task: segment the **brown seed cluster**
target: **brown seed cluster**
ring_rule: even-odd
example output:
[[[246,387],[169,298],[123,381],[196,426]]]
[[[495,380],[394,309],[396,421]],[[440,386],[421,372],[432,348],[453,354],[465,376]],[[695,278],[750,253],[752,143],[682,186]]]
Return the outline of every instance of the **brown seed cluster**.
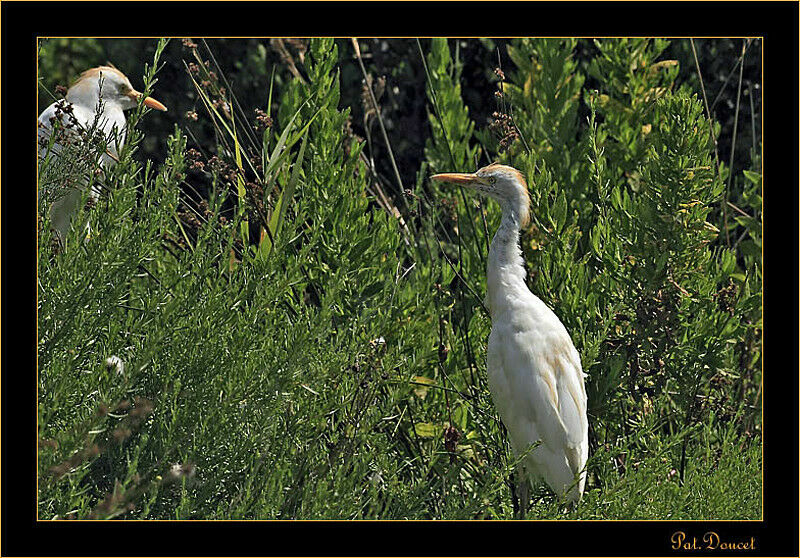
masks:
[[[119,414],[128,412],[120,421],[119,425],[98,442],[87,441],[84,448],[75,452],[67,459],[49,469],[52,476],[56,479],[60,478],[92,459],[97,457],[114,445],[120,444],[131,436],[154,410],[153,402],[147,398],[136,396],[132,402],[126,399],[122,400],[114,406],[113,412]],[[143,493],[145,484],[137,473],[133,478],[134,488],[126,491],[119,481],[115,481],[115,487],[97,506],[88,517],[92,519],[107,517],[135,509],[133,500]],[[95,416],[102,418],[109,417],[109,406],[102,402],[98,406]],[[40,447],[57,449],[57,442],[40,438]],[[76,519],[74,513],[65,519]]]
[[[495,67],[494,74],[501,80],[497,84],[498,89],[493,94],[503,108],[492,113],[492,120],[489,127],[499,138],[499,143],[498,147],[499,151],[508,151],[511,147],[519,138],[519,133],[511,115],[506,112],[504,103],[505,97],[502,87],[502,82],[506,80],[504,73],[500,67]]]
[[[133,431],[137,429],[146,418],[153,410],[153,403],[149,400],[138,396],[134,398],[133,408],[121,422],[119,426],[112,431],[112,437],[116,443],[121,443],[132,435]],[[123,412],[131,409],[131,403],[127,400],[122,400],[116,407],[116,412]]]
[[[86,461],[98,455],[112,444],[118,444],[129,438],[132,434],[153,411],[153,403],[148,399],[137,396],[134,400],[133,409],[121,421],[119,425],[111,433],[106,441],[98,443],[88,443],[85,448],[76,452],[68,459],[50,468],[50,472],[54,477],[58,478],[79,466]],[[131,407],[131,403],[127,400],[121,400],[113,410],[118,413],[128,411]],[[104,417],[108,415],[109,409],[106,404],[100,403],[95,416]]]
[[[253,129],[260,133],[273,126],[273,122],[272,118],[263,110],[257,108],[256,110],[255,108],[256,122]]]
[[[39,437],[39,445],[40,449],[42,448],[53,449],[57,449],[58,445],[57,441]]]
[[[670,348],[678,342],[676,332],[679,325],[678,308],[679,299],[682,294],[679,285],[675,285],[648,293],[644,292],[636,295],[633,313],[617,313],[614,317],[616,324],[614,328],[615,334],[604,341],[604,354],[624,354],[628,368],[628,389],[630,394],[638,398],[654,396],[668,371],[666,362],[660,355],[670,354]],[[646,415],[647,410],[642,408]]]
[[[737,286],[732,279],[729,279],[728,283],[725,287],[721,287],[714,295],[719,308],[723,311],[733,315],[735,314],[735,305],[738,292]]]
[[[118,512],[130,512],[136,509],[135,503],[132,500],[142,491],[134,489],[126,490],[118,480],[115,480],[114,488],[93,510],[89,515],[89,519],[99,519],[118,514]]]
[[[54,466],[50,467],[49,471],[55,478],[59,478],[76,468],[86,461],[100,454],[100,449],[98,444],[94,443],[83,449],[76,452],[66,460]]]
[[[239,183],[243,182],[246,198],[239,202],[248,204],[249,218],[250,222],[265,224],[267,219],[267,212],[264,187],[259,176],[263,173],[262,162],[260,156],[255,156],[250,159],[250,165],[243,170],[216,155],[211,156],[205,163],[202,159],[202,154],[197,150],[193,148],[187,150],[186,156],[189,170],[194,170],[200,172],[210,172],[216,176],[231,190],[237,190]],[[188,207],[179,210],[178,215],[185,226],[190,230],[198,230],[202,224],[199,215],[206,218],[213,216],[206,200],[201,200],[196,211]],[[185,239],[165,236],[164,239],[182,248],[186,248]],[[262,111],[256,111],[257,116],[262,117],[261,123],[271,125],[271,119]],[[220,216],[220,224],[225,225],[227,220]],[[251,167],[255,176],[251,173]]]
[[[225,88],[220,86],[217,74],[212,70],[209,61],[204,61],[200,64],[193,62],[187,63],[187,70],[194,80],[198,82],[209,98],[213,107],[227,119],[231,119],[231,109],[230,105],[227,101],[227,92]]]
[[[450,425],[445,428],[444,433],[444,444],[447,451],[451,454],[456,454],[455,453],[457,449],[457,444],[461,437],[461,433],[455,426]],[[451,459],[452,461],[453,455],[451,455]]]
[[[440,203],[446,215],[453,221],[458,221],[458,199],[454,197],[452,198],[441,198]]]
[[[438,347],[438,358],[440,363],[445,363],[450,350],[448,346],[441,342]]]
[[[228,165],[217,156],[215,155],[208,159],[208,166],[211,171],[220,175],[225,174]]]
[[[190,51],[195,51],[198,47],[198,45],[190,38],[183,38],[182,41],[182,46],[186,49]]]
[[[199,209],[202,214],[204,218],[209,219],[213,216],[213,212],[210,208],[209,204],[207,200],[203,199],[198,205]]]
[[[177,212],[177,215],[183,224],[187,226],[190,230],[196,231],[201,228],[202,224],[196,215],[192,210],[187,208],[183,209],[179,209]]]
[[[501,151],[506,151],[520,138],[511,116],[506,113],[496,111],[492,113],[493,120],[488,127],[494,131],[496,135],[500,138],[498,148]]]
[[[189,163],[189,170],[194,170],[203,171],[206,165],[201,161],[202,155],[197,149],[191,148],[186,151],[186,158]]]
[[[200,84],[204,87],[209,87],[214,84],[218,83],[218,78],[215,72],[211,70],[209,61],[204,61],[201,66],[200,64],[193,62],[187,63],[188,70],[192,77],[202,80]],[[219,89],[224,93],[225,89]]]
[[[56,143],[64,145],[70,143],[74,143],[76,139],[76,135],[70,132],[76,129],[80,130],[80,126],[78,121],[74,114],[74,106],[63,98],[55,103],[54,107],[55,113],[49,120],[51,128],[51,132],[56,135],[55,139]],[[46,148],[50,140],[48,136],[44,135],[39,138],[39,145]]]
[[[47,123],[37,122],[39,132],[37,142],[42,153],[47,152],[51,143],[53,147],[49,153],[50,161],[56,163],[55,172],[46,173],[40,177],[40,189],[49,200],[60,198],[70,190],[84,187],[89,179],[102,176],[101,160],[107,149],[107,139],[101,131],[93,127],[83,128],[74,114],[74,106],[62,98],[53,105],[53,114]],[[89,204],[90,209],[94,206]]]

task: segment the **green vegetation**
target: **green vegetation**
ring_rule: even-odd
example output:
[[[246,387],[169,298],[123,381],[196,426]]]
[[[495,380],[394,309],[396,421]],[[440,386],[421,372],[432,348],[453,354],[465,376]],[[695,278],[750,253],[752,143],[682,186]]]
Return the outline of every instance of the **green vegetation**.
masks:
[[[127,143],[113,169],[49,163],[40,167],[40,185],[71,184],[87,173],[103,185],[103,197],[75,219],[91,222],[91,238],[77,225],[62,250],[49,233],[48,196],[40,198],[38,269],[38,518],[213,519],[511,519],[514,461],[485,383],[485,350],[491,322],[484,308],[486,249],[501,215],[493,203],[428,183],[431,172],[468,171],[498,159],[528,176],[534,220],[521,237],[532,291],[554,309],[572,335],[588,376],[590,443],[587,490],[578,508],[565,512],[545,486],[535,488],[530,519],[759,519],[761,515],[761,169],[756,127],[747,162],[713,149],[723,130],[709,119],[690,69],[668,56],[687,48],[664,40],[605,40],[401,41],[408,59],[381,83],[364,55],[364,69],[379,107],[364,89],[349,41],[317,39],[284,45],[276,64],[264,46],[248,41],[237,70],[254,76],[261,97],[246,106],[209,51],[187,40],[151,44],[153,61],[144,71],[144,90],[163,100],[170,83],[155,77],[185,67],[196,114],[157,142],[141,128],[163,115],[131,111]],[[415,74],[423,83],[413,103],[424,106],[424,134],[418,144],[393,138],[403,133],[391,107],[408,100],[390,91],[393,78]],[[494,61],[501,45],[508,67],[485,66],[486,97],[496,104],[490,123],[474,118],[467,102],[465,52]],[[65,54],[94,65],[103,48],[92,40],[56,40],[39,48],[43,92],[58,82],[47,76]]]

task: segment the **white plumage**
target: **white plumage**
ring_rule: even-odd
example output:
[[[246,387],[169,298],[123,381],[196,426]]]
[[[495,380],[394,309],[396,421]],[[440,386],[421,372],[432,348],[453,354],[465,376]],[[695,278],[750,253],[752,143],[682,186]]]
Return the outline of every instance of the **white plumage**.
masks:
[[[84,71],[68,91],[65,99],[53,103],[42,112],[38,119],[38,148],[39,158],[44,159],[50,150],[53,158],[65,153],[76,161],[64,161],[64,168],[72,166],[74,172],[80,174],[88,171],[75,156],[77,152],[67,150],[66,143],[80,144],[86,140],[84,136],[86,131],[92,130],[104,135],[105,152],[100,155],[100,162],[103,167],[111,165],[118,159],[118,153],[125,141],[126,129],[125,110],[135,108],[142,94],[135,90],[126,76],[112,66],[102,66]],[[61,184],[51,208],[51,225],[63,244],[69,231],[71,218],[77,209],[81,198],[81,191],[89,181],[84,178],[77,184]],[[167,110],[165,105],[147,96],[143,102],[146,106],[160,110]],[[53,142],[49,141],[58,121],[59,130]],[[94,188],[90,197],[96,200],[98,193]]]
[[[452,173],[433,175],[434,180],[456,183],[475,189],[497,200],[502,206],[502,221],[490,247],[487,265],[487,305],[493,320],[488,343],[488,381],[493,400],[510,437],[511,444],[517,456],[523,453],[533,444],[540,443],[522,461],[523,477],[539,476],[566,502],[578,502],[583,492],[586,474],[584,469],[588,455],[587,399],[580,357],[561,321],[526,285],[523,261],[519,243],[519,230],[528,223],[530,202],[526,182],[520,172],[508,166],[492,164],[472,174]],[[523,512],[527,505],[527,486],[523,479],[520,493],[523,497]]]

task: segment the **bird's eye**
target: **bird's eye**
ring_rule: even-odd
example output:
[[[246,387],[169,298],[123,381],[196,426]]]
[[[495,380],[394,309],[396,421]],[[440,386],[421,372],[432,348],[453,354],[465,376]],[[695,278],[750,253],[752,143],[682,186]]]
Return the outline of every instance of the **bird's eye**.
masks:
[[[496,178],[494,177],[489,177],[488,181],[489,181],[490,184],[495,184],[496,182]]]

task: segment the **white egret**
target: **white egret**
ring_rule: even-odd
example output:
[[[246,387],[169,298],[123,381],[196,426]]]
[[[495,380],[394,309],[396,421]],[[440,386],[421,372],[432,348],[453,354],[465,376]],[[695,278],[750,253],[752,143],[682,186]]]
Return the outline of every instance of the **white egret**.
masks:
[[[65,99],[53,103],[42,112],[38,119],[39,158],[44,158],[49,150],[53,152],[51,156],[56,157],[65,150],[65,143],[80,142],[82,132],[92,130],[103,133],[106,152],[101,155],[100,162],[103,167],[111,165],[118,159],[118,151],[124,143],[126,120],[124,111],[136,107],[142,94],[134,89],[126,76],[113,66],[101,66],[84,71],[68,90]],[[81,198],[81,189],[86,187],[87,180],[81,180],[79,184],[65,184],[51,207],[51,225],[63,244],[69,231],[71,218],[77,209]],[[142,101],[149,108],[166,111],[167,107],[149,96]],[[57,121],[60,121],[59,132],[51,143],[50,139]],[[96,200],[99,193],[94,187],[90,195],[92,200]]]
[[[502,221],[490,247],[487,265],[487,304],[491,317],[492,327],[488,342],[488,382],[494,403],[508,432],[512,447],[518,456],[537,444],[521,462],[520,491],[523,517],[528,504],[527,480],[535,476],[542,478],[557,495],[568,503],[577,503],[583,492],[586,476],[585,467],[588,451],[587,399],[580,357],[565,327],[551,309],[529,290],[525,282],[525,270],[519,243],[520,229],[529,223],[530,199],[525,179],[518,170],[504,165],[492,164],[472,173],[449,173],[433,175],[432,180],[459,184],[478,191],[496,200],[502,206]]]

